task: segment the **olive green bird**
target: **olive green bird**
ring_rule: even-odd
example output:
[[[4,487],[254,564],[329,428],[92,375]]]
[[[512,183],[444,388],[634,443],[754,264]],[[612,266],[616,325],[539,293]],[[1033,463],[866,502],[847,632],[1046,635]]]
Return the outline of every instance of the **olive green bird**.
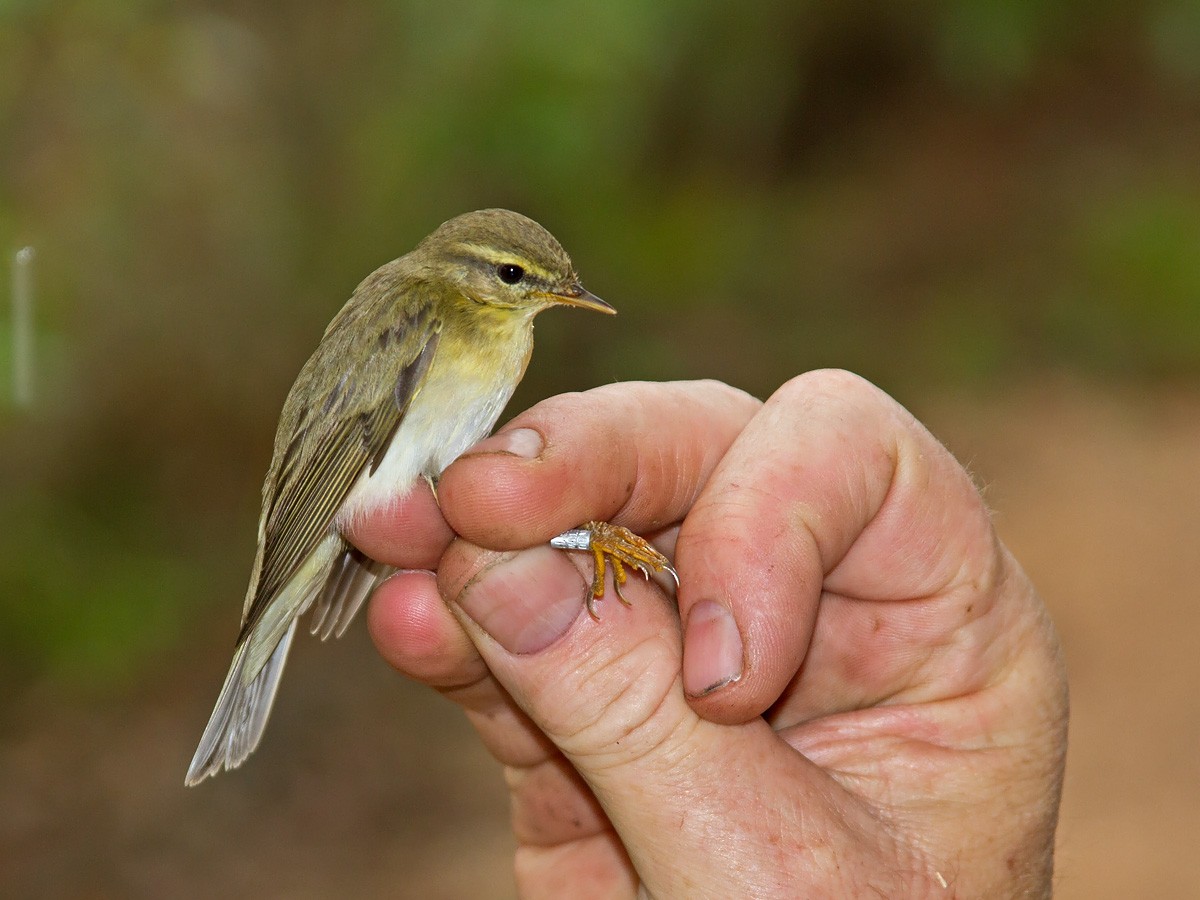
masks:
[[[303,367],[285,401],[264,486],[257,548],[232,664],[186,776],[188,786],[242,763],[258,744],[266,724],[299,617],[312,608],[311,632],[323,638],[341,635],[374,588],[394,570],[363,555],[342,536],[349,523],[403,497],[423,477],[432,481],[458,456],[490,431],[525,371],[533,347],[533,317],[550,306],[567,305],[613,314],[614,308],[582,288],[568,255],[553,236],[531,219],[504,209],[467,213],[443,224],[408,254],[379,268],[365,279],[329,325],[316,350]],[[610,559],[618,596],[627,565],[648,577],[651,571],[674,571],[660,554],[635,535],[605,523],[591,523],[554,539],[555,547],[592,551],[597,562],[587,608],[595,616],[594,600],[603,594],[605,559]]]

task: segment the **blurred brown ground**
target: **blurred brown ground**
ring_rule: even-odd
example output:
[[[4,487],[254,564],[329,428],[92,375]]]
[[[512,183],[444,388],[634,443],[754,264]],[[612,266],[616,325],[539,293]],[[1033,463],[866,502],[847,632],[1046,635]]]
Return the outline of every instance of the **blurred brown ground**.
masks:
[[[131,697],[101,708],[35,688],[12,701],[0,745],[0,897],[361,897],[464,898],[513,896],[504,792],[498,768],[475,744],[464,721],[448,703],[394,676],[375,655],[361,626],[331,646],[301,641],[264,744],[244,769],[187,791],[182,774],[227,661],[229,622],[220,622]],[[1058,843],[1057,896],[1064,898],[1193,897],[1200,880],[1200,716],[1198,712],[1200,541],[1200,397],[1192,393],[1142,393],[1060,381],[988,398],[907,398],[911,406],[975,473],[995,511],[999,530],[1039,586],[1061,630],[1071,670],[1073,712],[1067,782]]]

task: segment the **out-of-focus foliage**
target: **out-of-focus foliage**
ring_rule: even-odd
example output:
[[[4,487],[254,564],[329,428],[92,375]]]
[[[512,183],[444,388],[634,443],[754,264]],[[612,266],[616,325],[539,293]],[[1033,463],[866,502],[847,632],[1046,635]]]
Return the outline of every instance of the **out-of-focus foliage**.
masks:
[[[729,5],[689,0],[374,2],[335,6],[176,2],[54,3],[0,2],[0,251],[37,247],[37,405],[26,413],[8,406],[11,328],[0,318],[0,675],[52,670],[67,675],[129,677],[217,603],[232,622],[250,559],[257,492],[283,392],[328,319],[362,275],[405,250],[445,217],[484,205],[508,205],[537,217],[566,243],[589,286],[622,310],[616,321],[552,312],[539,322],[539,352],[516,402],[615,379],[714,376],[763,394],[793,373],[818,365],[850,366],[896,390],[934,383],[996,384],[1053,366],[1128,378],[1194,377],[1200,370],[1200,11],[1195,0],[1082,3],[1065,0],[944,0],[924,5],[820,1]]]

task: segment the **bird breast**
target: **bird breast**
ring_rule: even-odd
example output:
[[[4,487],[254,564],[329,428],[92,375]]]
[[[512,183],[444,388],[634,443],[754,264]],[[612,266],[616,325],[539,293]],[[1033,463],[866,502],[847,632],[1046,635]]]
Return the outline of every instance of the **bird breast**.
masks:
[[[444,341],[418,392],[409,405],[380,464],[372,471],[364,470],[350,490],[337,516],[339,525],[403,498],[423,475],[437,476],[467,449],[489,433],[511,396],[524,371],[529,350],[486,361],[486,365],[464,364],[464,357]]]

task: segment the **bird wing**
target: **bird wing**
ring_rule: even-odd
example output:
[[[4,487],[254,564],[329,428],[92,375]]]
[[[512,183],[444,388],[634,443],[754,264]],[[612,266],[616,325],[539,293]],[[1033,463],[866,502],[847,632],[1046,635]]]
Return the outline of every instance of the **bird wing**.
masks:
[[[389,360],[387,369],[398,373],[390,390],[365,407],[345,409],[352,385],[363,391],[366,383],[380,376],[378,360],[352,361],[324,397],[290,418],[295,420],[273,483],[269,480],[265,489],[262,537],[256,575],[244,612],[239,643],[263,616],[264,611],[330,531],[337,512],[364,468],[373,471],[380,463],[409,406],[421,386],[437,348],[441,324],[427,304],[379,335],[381,353],[404,353],[406,358]],[[324,429],[314,441],[308,436],[315,429]],[[404,340],[388,340],[388,335],[404,335]]]

